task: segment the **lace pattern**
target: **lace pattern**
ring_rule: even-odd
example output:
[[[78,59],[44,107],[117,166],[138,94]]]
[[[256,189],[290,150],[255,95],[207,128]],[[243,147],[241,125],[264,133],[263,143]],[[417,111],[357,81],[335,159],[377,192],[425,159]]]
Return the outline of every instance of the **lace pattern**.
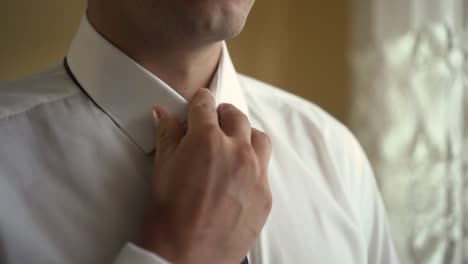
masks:
[[[465,56],[468,46],[463,46],[462,34],[441,23],[431,23],[423,26],[385,43],[379,43],[372,48],[356,52],[352,56],[353,80],[353,89],[351,125],[367,153],[376,172],[378,182],[387,207],[393,235],[402,263],[430,263],[437,264],[468,263],[468,243],[464,243],[468,232],[468,214],[468,188],[466,168],[468,158],[463,155],[463,149],[468,149],[468,137],[464,116],[467,112],[468,100],[465,95],[465,81],[468,77],[468,67],[464,66]]]

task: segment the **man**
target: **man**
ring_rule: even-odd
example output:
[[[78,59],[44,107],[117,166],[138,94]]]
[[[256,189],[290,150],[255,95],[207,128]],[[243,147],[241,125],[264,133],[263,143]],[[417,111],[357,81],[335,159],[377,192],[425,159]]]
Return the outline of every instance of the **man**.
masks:
[[[50,70],[23,80],[6,83],[0,88],[0,260],[4,263],[268,263],[392,264],[397,262],[385,218],[385,211],[368,162],[358,143],[347,129],[317,107],[299,98],[235,72],[223,41],[237,35],[242,29],[254,0],[88,0],[88,8],[64,62]]]

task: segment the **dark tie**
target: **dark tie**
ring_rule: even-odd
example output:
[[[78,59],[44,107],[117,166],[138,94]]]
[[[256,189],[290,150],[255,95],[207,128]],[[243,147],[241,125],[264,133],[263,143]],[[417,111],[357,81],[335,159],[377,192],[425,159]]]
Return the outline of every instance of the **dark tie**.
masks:
[[[241,264],[249,264],[248,259],[246,256],[243,261],[242,260]]]

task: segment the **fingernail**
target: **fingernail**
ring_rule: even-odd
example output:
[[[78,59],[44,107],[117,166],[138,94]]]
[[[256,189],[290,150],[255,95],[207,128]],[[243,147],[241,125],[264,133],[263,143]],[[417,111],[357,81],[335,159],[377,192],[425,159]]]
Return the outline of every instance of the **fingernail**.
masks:
[[[223,112],[225,111],[231,107],[231,105],[227,103],[222,103],[218,106],[218,110],[219,112]]]
[[[161,111],[157,108],[153,108],[153,111],[152,112],[154,120],[156,123],[159,122],[162,116]]]
[[[223,112],[226,107],[226,105],[227,104],[223,103],[219,105],[218,106],[218,112]]]

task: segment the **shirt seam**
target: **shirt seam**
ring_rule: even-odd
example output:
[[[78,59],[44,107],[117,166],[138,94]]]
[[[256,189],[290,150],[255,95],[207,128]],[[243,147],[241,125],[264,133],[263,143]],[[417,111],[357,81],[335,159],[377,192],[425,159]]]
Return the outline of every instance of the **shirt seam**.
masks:
[[[68,94],[61,97],[55,98],[46,102],[42,102],[37,104],[35,104],[21,111],[8,115],[1,117],[0,118],[0,127],[6,125],[13,120],[15,120],[19,115],[26,114],[32,111],[37,108],[45,105],[52,104],[56,103],[81,94],[79,91],[76,91],[71,94]]]

